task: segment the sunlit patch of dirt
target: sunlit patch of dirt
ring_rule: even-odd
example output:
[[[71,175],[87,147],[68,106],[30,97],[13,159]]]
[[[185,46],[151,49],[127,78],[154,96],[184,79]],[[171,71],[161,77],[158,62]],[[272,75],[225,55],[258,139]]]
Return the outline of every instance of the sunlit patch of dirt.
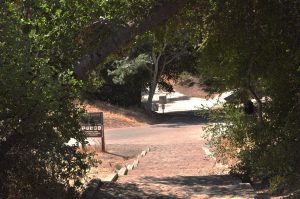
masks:
[[[95,156],[93,157],[99,162],[97,163],[96,163],[95,167],[91,168],[91,169],[88,174],[88,180],[90,180],[96,178],[104,179],[105,177],[114,172],[119,172],[117,171],[123,167],[124,167],[130,163],[132,163],[135,157],[126,158],[114,155],[114,154],[107,153],[101,152],[97,152]]]
[[[137,107],[123,108],[116,106],[110,104],[105,102],[99,101],[94,101],[93,103],[89,102],[84,102],[84,107],[87,112],[103,112],[104,116],[104,125],[105,129],[118,128],[132,127],[148,125],[153,124],[153,119],[145,113],[142,109]]]
[[[176,81],[172,81],[171,83],[173,86],[174,90],[187,96],[192,97],[207,98],[209,94],[206,90],[205,92],[205,86],[200,82],[199,78],[194,77],[190,76],[185,79],[179,80],[175,82]]]

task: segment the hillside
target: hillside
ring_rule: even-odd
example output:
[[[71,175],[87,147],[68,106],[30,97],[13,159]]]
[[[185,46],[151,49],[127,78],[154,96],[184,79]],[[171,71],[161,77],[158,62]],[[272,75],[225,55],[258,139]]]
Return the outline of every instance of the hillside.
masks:
[[[174,90],[183,94],[190,97],[195,97],[204,98],[208,97],[209,93],[206,90],[206,88],[200,80],[199,78],[191,76],[190,77],[189,75],[182,78],[177,81],[172,81],[171,83],[173,86]]]
[[[106,129],[117,128],[131,127],[149,125],[154,123],[154,119],[153,119],[145,113],[143,109],[136,107],[124,108],[113,105],[110,104],[102,101],[97,100],[93,102],[85,102],[84,105],[87,112],[103,112],[104,116],[104,125]]]
[[[137,107],[131,107],[125,108],[114,105],[99,100],[87,101],[84,104],[84,105],[87,112],[104,112],[104,125],[106,129],[117,128],[135,127],[140,126],[149,125],[157,123],[159,118],[155,115],[150,116],[141,108]],[[189,97],[195,97],[206,98],[208,94],[203,87],[199,81],[198,78],[189,76],[176,82],[172,80],[171,84],[173,85],[175,91],[179,92]]]

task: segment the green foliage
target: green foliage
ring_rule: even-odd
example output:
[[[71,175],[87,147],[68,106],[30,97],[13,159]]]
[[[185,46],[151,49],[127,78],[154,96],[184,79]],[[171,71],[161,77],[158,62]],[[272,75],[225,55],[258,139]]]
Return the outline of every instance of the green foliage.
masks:
[[[136,23],[140,22],[143,18],[143,17],[148,15],[150,10],[156,5],[157,5],[157,1],[153,0],[117,0],[105,1],[103,0],[101,3],[103,17],[105,18],[116,22],[125,24],[129,22],[132,23]]]
[[[26,1],[0,1],[0,156],[0,197],[12,198],[50,198],[58,187],[70,191],[62,197],[75,198],[71,195],[78,187],[80,178],[85,174],[89,167],[90,156],[77,150],[78,146],[69,146],[65,144],[70,138],[74,138],[80,143],[84,143],[85,136],[79,129],[78,123],[82,110],[75,107],[74,101],[79,98],[79,92],[82,87],[86,90],[90,89],[101,97],[112,99],[116,102],[128,100],[140,101],[140,94],[142,87],[148,85],[151,75],[140,68],[153,64],[153,55],[160,55],[161,65],[166,61],[170,61],[157,77],[163,77],[159,83],[163,87],[171,90],[166,80],[179,77],[183,70],[192,73],[199,72],[213,87],[214,91],[222,91],[235,90],[236,99],[225,105],[224,109],[216,113],[215,124],[208,128],[212,142],[217,148],[220,154],[228,155],[239,160],[234,170],[238,173],[254,178],[271,179],[271,184],[280,184],[282,179],[299,169],[300,112],[299,95],[300,82],[299,67],[300,60],[299,41],[299,4],[296,0],[290,1],[257,1],[249,0],[241,2],[235,0],[221,1],[189,1],[184,9],[162,26],[153,27],[150,31],[133,39],[132,50],[125,55],[112,57],[91,74],[87,83],[75,80],[71,71],[77,63],[78,59],[107,37],[115,27],[129,28],[134,22],[137,26],[163,1],[145,0],[87,0],[83,1],[79,0],[28,0]],[[241,104],[256,94],[265,98],[262,111],[262,122],[258,122],[258,115],[246,115],[240,109]],[[90,34],[95,23],[100,20],[108,21],[107,27],[99,28],[94,35]],[[195,61],[199,61],[199,68],[194,67]],[[181,54],[182,49],[187,52],[183,55],[172,57]],[[230,143],[224,147],[224,139]],[[117,26],[110,27],[110,22]],[[115,58],[120,61],[110,61]],[[117,88],[113,93],[111,88]]]
[[[122,165],[121,164],[117,164],[116,163],[115,168],[117,171],[121,169],[122,167]]]
[[[92,72],[88,80],[84,84],[82,95],[85,99],[91,100],[95,100],[95,99],[104,101],[121,106],[126,106],[139,105],[141,102],[141,93],[143,84],[144,70],[141,68],[133,66],[130,65],[128,68],[115,68],[124,61],[119,61],[111,62],[106,64],[97,70]],[[122,75],[123,71],[127,75]],[[123,62],[126,64],[127,60]]]
[[[130,50],[124,50],[123,56],[115,55],[109,58],[106,64],[101,65],[97,72],[93,72],[89,82],[94,82],[92,86],[87,86],[85,90],[89,93],[88,98],[92,96],[115,104],[128,106],[140,104],[141,98],[141,91],[146,89],[153,82],[154,65],[153,54],[157,55],[161,53],[161,59],[159,62],[160,69],[159,67],[158,75],[163,77],[158,80],[158,84],[159,88],[171,92],[174,90],[167,80],[178,78],[182,71],[187,71],[194,72],[194,64],[197,58],[195,50],[185,37],[181,38],[180,32],[175,33],[176,37],[171,35],[172,30],[168,27],[168,32],[164,31],[167,27],[161,27],[142,35],[138,36],[135,41]],[[97,84],[97,81],[91,81],[95,78],[100,77],[102,84]],[[162,66],[166,61],[171,61],[164,67]]]
[[[228,103],[222,111],[216,115],[222,122],[212,126],[207,131],[212,134],[212,144],[216,146],[222,155],[224,151],[239,160],[234,171],[254,179],[268,179],[274,176],[286,177],[298,171],[299,157],[300,124],[299,120],[300,109],[299,98],[300,94],[299,61],[299,28],[297,28],[299,12],[299,3],[295,1],[248,1],[241,3],[234,1],[210,1],[202,19],[202,33],[203,41],[200,46],[202,57],[200,63],[203,76],[212,81],[212,86],[218,91],[234,90],[236,94],[234,101]],[[254,91],[261,97],[265,98],[262,111],[263,119],[263,124],[260,124],[256,115],[247,115],[241,111],[241,104],[246,100],[254,97],[249,88],[249,81]],[[224,139],[228,142],[229,146],[224,147]]]
[[[154,70],[154,61],[152,57],[153,55],[160,56],[159,65],[159,76],[158,85],[160,89],[168,91],[173,91],[172,85],[169,84],[168,80],[174,80],[179,78],[182,72],[190,72],[191,74],[195,74],[195,70],[196,62],[199,58],[199,54],[193,46],[189,41],[189,34],[181,30],[178,30],[176,24],[172,21],[168,21],[166,25],[159,27],[152,31],[137,37],[131,56],[132,57],[143,54],[147,54],[150,60],[147,71],[149,72],[149,75],[145,77],[148,78],[148,87],[153,78],[151,72],[155,71]]]
[[[79,1],[56,1],[50,2],[42,1],[0,1],[0,8],[0,95],[0,188],[1,198],[76,198],[76,192],[80,186],[80,181],[84,176],[93,162],[90,155],[77,151],[79,143],[85,144],[85,135],[80,130],[79,120],[82,110],[75,107],[74,101],[78,98],[78,93],[82,83],[73,78],[73,74],[68,68],[75,62],[80,51],[80,47],[75,43],[75,32],[90,20],[94,11],[88,7],[93,5],[92,1],[83,4]],[[71,146],[65,144],[72,138],[76,139],[78,144]],[[87,16],[86,10],[92,12]]]
[[[116,69],[112,70],[114,71],[108,70],[108,75],[113,77],[113,79],[112,79],[115,84],[125,84],[126,80],[126,77],[134,75],[138,73],[139,71],[144,69],[143,67],[148,64],[151,63],[150,57],[148,55],[144,54],[141,54],[136,57],[136,58],[132,60],[128,60],[128,58],[127,58],[124,60],[120,60],[116,61],[113,63],[113,67]]]
[[[270,180],[270,188],[273,193],[277,191],[280,187],[282,187],[283,184],[284,186],[286,179],[284,177],[277,175],[273,177]]]

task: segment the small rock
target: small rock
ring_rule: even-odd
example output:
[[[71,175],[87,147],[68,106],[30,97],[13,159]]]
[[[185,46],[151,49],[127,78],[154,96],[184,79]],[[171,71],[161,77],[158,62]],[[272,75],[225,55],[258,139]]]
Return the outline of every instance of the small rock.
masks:
[[[110,174],[103,179],[104,182],[113,182],[117,180],[118,176],[118,174],[116,173],[112,173]]]
[[[139,162],[138,158],[137,161],[136,159],[133,163],[134,167],[137,167]]]
[[[146,151],[142,151],[141,155],[142,157],[146,155]]]
[[[133,170],[134,166],[133,164],[129,164],[128,166],[127,164],[127,169],[129,170]]]
[[[122,176],[123,175],[127,175],[128,169],[126,167],[122,167],[118,172],[118,175]]]

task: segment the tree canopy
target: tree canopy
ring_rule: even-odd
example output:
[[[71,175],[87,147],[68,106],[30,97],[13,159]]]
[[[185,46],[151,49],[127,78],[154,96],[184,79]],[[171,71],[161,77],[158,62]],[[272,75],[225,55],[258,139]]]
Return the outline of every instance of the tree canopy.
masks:
[[[92,18],[93,12],[89,7],[95,3],[83,4],[78,1],[59,1],[55,2],[39,1],[0,1],[0,8],[0,94],[0,188],[1,198],[76,198],[76,189],[89,168],[90,156],[77,150],[78,144],[73,146],[65,145],[72,137],[80,143],[85,143],[85,135],[81,132],[79,123],[81,110],[75,107],[74,101],[78,99],[78,93],[81,83],[74,79],[69,64],[76,60],[80,49],[73,40],[77,29]],[[90,14],[86,15],[87,7]]]
[[[212,142],[219,147],[219,152],[225,156],[229,154],[240,161],[236,166],[235,171],[252,179],[268,179],[274,187],[284,184],[287,176],[291,177],[298,171],[299,157],[299,122],[300,106],[299,102],[300,74],[298,69],[300,61],[299,54],[299,1],[245,1],[241,3],[234,1],[221,2],[212,0],[205,11],[202,21],[202,32],[203,40],[200,46],[202,57],[200,61],[200,70],[202,75],[213,82],[212,86],[219,91],[234,91],[235,98],[232,102],[228,102],[224,109],[217,114],[219,120],[223,117],[225,123],[220,123],[211,127],[209,132],[214,135]],[[245,104],[252,99],[256,107],[255,114],[251,115],[241,112],[241,104]],[[226,139],[232,146],[226,148],[223,144]]]
[[[112,4],[117,6],[110,6],[110,1],[108,14],[112,14],[107,18],[109,19],[110,17],[114,20],[107,20],[105,17],[99,21],[95,22],[83,32],[83,38],[93,37],[98,34],[98,31],[102,29],[98,27],[107,26],[111,32],[108,37],[103,40],[87,54],[84,55],[75,67],[75,73],[78,78],[83,78],[89,70],[93,69],[111,54],[120,51],[120,49],[131,42],[137,35],[145,32],[156,26],[165,22],[187,3],[187,0],[171,0],[169,1],[142,1],[138,2],[124,1],[116,1]],[[126,8],[130,7],[130,13],[125,12]],[[114,21],[123,22],[121,23],[114,24]],[[126,14],[124,15],[119,14]]]
[[[174,30],[183,31],[188,37],[188,44],[196,50],[197,70],[203,77],[211,82],[215,91],[234,91],[236,99],[228,104],[216,115],[224,120],[225,126],[218,123],[210,128],[213,137],[211,141],[223,151],[222,140],[227,139],[230,143],[230,150],[224,150],[240,161],[235,171],[253,178],[270,179],[275,184],[295,172],[299,172],[297,165],[300,159],[298,147],[299,143],[300,84],[299,17],[299,4],[297,0],[287,1],[263,1],[249,0],[241,2],[234,0],[221,1],[173,0],[85,0],[57,0],[49,1],[43,0],[7,1],[0,1],[0,165],[0,197],[34,198],[51,197],[44,192],[46,185],[62,185],[67,192],[63,197],[68,197],[74,190],[80,179],[86,172],[89,166],[89,155],[78,151],[78,146],[69,146],[65,144],[70,138],[74,138],[79,142],[84,143],[85,135],[79,128],[81,110],[74,103],[80,96],[80,92],[87,82],[78,80],[97,72],[106,64],[116,60],[123,60],[120,65],[129,64],[124,58],[130,55],[128,48],[137,47],[138,38],[149,43],[149,36],[158,35],[156,42],[151,41],[152,52],[159,53],[164,40],[163,34],[158,34],[167,23]],[[252,99],[255,103],[255,114],[249,115],[241,112],[240,105]],[[168,50],[180,50],[185,47],[174,35],[166,39],[172,42]],[[182,65],[173,64],[165,73],[169,75]],[[141,58],[142,54],[152,54],[146,51],[134,57]],[[119,76],[115,70],[115,77]]]

